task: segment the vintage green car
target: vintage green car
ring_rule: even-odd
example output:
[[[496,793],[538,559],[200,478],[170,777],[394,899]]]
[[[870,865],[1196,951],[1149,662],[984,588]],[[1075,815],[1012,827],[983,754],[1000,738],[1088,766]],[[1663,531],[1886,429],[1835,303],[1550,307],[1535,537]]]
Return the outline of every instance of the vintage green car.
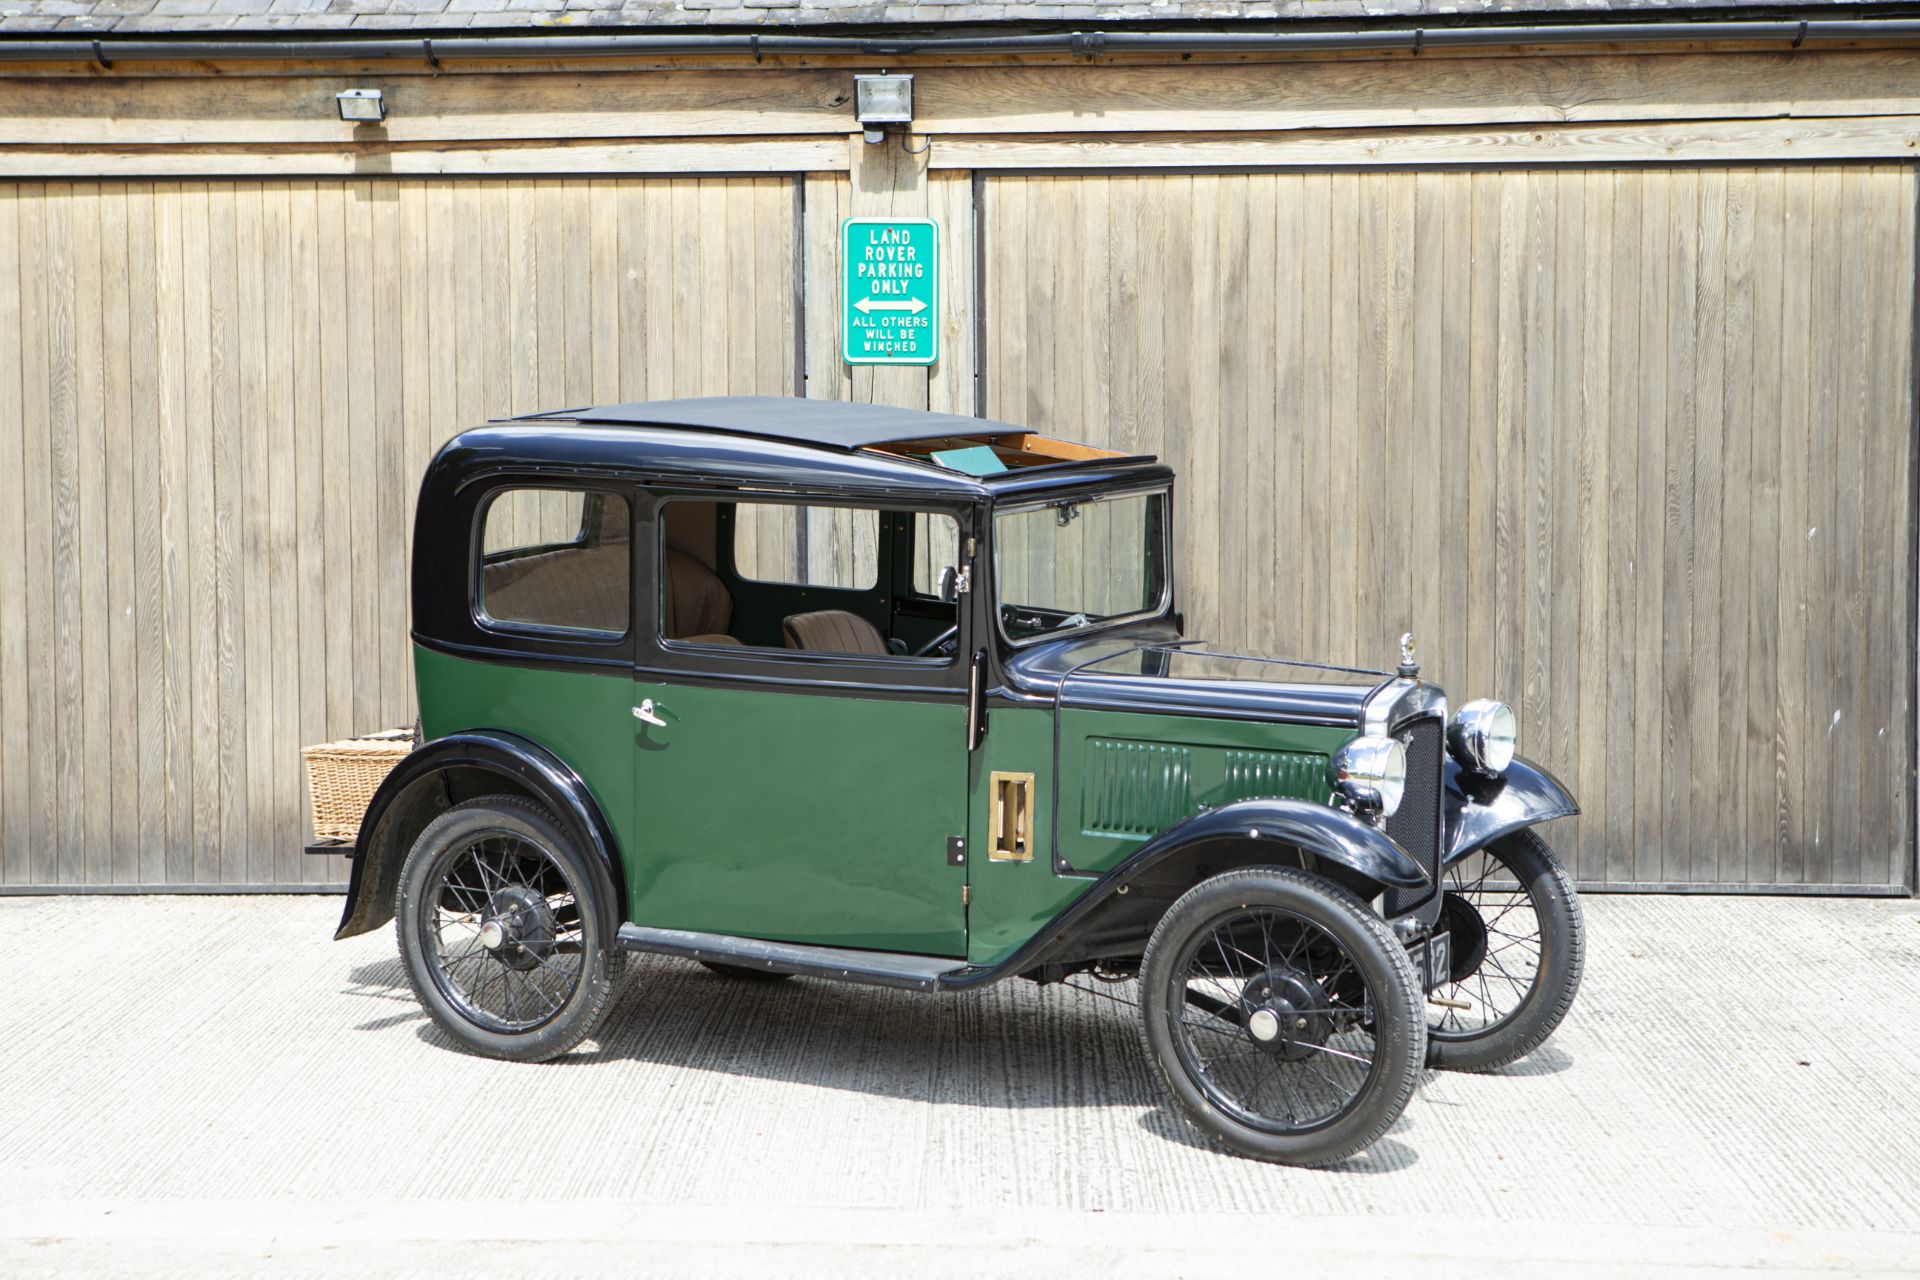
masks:
[[[429,465],[419,493],[412,572],[413,636],[423,743],[388,776],[362,822],[340,938],[396,921],[401,957],[421,1002],[452,1038],[481,1055],[539,1061],[565,1052],[595,1029],[630,951],[682,956],[744,981],[806,976],[940,993],[964,993],[1006,978],[1107,980],[1107,994],[1138,993],[1145,1049],[1180,1114],[1230,1149],[1261,1158],[1322,1165],[1366,1148],[1396,1121],[1426,1065],[1486,1068],[1534,1050],[1566,1015],[1581,976],[1582,934],[1574,888],[1532,826],[1577,810],[1555,779],[1514,757],[1514,717],[1499,703],[1471,702],[1452,717],[1442,690],[1420,678],[1408,638],[1396,673],[1218,653],[1183,637],[1172,564],[1174,474],[1164,465],[973,418],[802,399],[712,398],[550,413],[492,424],[458,436]]]

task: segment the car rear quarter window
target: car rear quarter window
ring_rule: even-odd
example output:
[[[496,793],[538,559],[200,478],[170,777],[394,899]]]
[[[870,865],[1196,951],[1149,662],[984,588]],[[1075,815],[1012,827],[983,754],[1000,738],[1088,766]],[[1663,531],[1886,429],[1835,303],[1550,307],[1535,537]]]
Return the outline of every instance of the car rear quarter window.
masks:
[[[476,614],[485,623],[516,629],[533,629],[616,637],[627,632],[630,612],[630,513],[625,499],[618,495],[570,488],[505,488],[488,499],[480,514],[482,560]]]

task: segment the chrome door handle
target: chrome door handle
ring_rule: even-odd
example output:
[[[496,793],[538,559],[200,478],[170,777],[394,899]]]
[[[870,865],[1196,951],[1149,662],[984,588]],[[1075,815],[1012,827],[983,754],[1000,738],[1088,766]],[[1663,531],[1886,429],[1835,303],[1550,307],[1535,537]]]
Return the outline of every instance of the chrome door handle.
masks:
[[[656,714],[654,701],[649,698],[643,700],[641,704],[632,708],[632,713],[635,718],[653,726],[663,728],[667,727],[667,722]]]

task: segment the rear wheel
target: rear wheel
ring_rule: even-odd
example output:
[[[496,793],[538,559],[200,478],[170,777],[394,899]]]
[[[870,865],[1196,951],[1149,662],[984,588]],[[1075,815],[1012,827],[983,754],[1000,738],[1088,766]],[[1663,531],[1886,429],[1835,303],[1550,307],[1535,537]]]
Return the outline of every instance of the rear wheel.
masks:
[[[1577,994],[1584,963],[1583,923],[1576,890],[1546,843],[1531,830],[1521,830],[1469,855],[1446,871],[1441,924],[1448,929],[1453,962],[1449,980],[1431,995],[1464,1007],[1429,1005],[1428,1052],[1430,1065],[1448,1069],[1487,1070],[1509,1064],[1538,1048],[1564,1019]]]
[[[1250,1157],[1302,1165],[1332,1164],[1370,1146],[1396,1122],[1412,1093],[1426,1052],[1420,989],[1407,953],[1382,920],[1345,889],[1292,868],[1256,868],[1215,876],[1175,902],[1155,929],[1141,967],[1144,1043],[1181,1116],[1222,1145]]]
[[[415,993],[434,1020],[465,1048],[484,1056],[525,1061],[543,1061],[568,1051],[590,1033],[605,1013],[625,957],[605,934],[595,882],[584,856],[547,810],[520,797],[496,795],[462,803],[442,814],[421,833],[402,868],[394,912],[401,959]]]

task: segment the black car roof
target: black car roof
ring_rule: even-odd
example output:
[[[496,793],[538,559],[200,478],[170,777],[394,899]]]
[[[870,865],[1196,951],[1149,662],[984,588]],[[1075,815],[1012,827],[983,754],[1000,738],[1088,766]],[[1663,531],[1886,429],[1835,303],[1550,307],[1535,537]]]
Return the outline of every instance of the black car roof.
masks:
[[[538,413],[512,421],[570,421],[586,424],[675,427],[741,435],[849,451],[861,448],[947,436],[1021,433],[1027,429],[979,418],[871,404],[768,396],[734,396],[675,399]]]
[[[643,472],[668,480],[798,485],[848,492],[993,496],[1003,501],[1119,482],[1156,484],[1172,481],[1172,472],[1152,457],[1126,455],[1056,442],[1032,448],[1059,447],[1059,459],[1032,456],[1003,472],[976,476],[893,447],[954,437],[956,442],[994,437],[1040,439],[1026,429],[986,419],[876,405],[775,397],[713,397],[552,411],[502,420],[462,433],[443,450],[434,467],[458,474],[515,465]]]

